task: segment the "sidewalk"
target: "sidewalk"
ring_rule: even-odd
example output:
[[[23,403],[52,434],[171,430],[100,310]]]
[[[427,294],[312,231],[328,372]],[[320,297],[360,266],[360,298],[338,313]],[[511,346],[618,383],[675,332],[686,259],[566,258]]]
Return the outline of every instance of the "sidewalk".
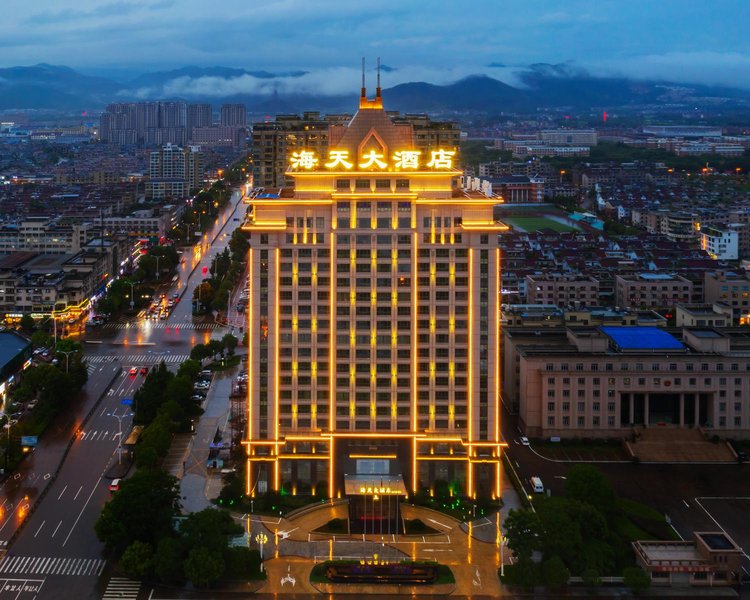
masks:
[[[183,462],[175,465],[173,460],[171,474],[180,478],[180,490],[184,512],[196,512],[213,506],[210,500],[218,496],[222,484],[220,470],[209,470],[207,464],[211,445],[218,430],[222,432],[223,439],[229,440],[229,433],[223,433],[228,427],[228,420],[230,409],[230,394],[233,380],[242,366],[241,365],[216,373],[203,405],[204,413],[196,424],[196,430],[188,446],[183,453]]]

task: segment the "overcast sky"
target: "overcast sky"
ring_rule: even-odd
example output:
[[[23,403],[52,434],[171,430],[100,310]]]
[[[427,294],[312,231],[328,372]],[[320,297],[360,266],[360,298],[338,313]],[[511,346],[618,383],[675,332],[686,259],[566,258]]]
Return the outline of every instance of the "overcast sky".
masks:
[[[471,73],[486,73],[512,83],[515,68],[537,62],[554,63],[567,62],[597,74],[610,74],[685,81],[750,86],[750,0],[585,0],[226,0],[215,2],[204,0],[1,0],[3,22],[0,34],[0,66],[28,65],[42,62],[67,65],[87,72],[122,77],[127,71],[142,72],[189,65],[208,66],[216,65],[270,70],[305,69],[317,74],[309,86],[338,78],[340,87],[358,87],[358,63],[363,54],[373,64],[377,56],[397,71],[384,75],[384,88],[410,79],[444,83]],[[510,68],[490,67],[494,62]]]

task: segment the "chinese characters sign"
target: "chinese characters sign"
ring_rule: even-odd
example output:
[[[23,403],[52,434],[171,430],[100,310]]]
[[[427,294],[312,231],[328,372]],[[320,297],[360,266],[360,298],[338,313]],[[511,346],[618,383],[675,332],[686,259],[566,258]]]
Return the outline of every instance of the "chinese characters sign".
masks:
[[[355,158],[351,156],[348,150],[333,149],[328,152],[327,161],[322,164],[324,168],[330,170],[351,170],[356,166],[362,170],[393,170],[397,171],[416,170],[422,167],[433,170],[452,170],[455,151],[441,149],[430,151],[428,156],[422,157],[422,152],[415,150],[401,150],[394,152],[391,157],[372,149],[362,154],[357,163]],[[290,167],[295,170],[315,170],[321,162],[316,152],[308,150],[294,151],[290,158]]]

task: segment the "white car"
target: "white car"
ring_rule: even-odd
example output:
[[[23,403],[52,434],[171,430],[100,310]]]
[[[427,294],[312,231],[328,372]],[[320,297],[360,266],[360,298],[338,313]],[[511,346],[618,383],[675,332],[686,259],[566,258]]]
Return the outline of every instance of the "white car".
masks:
[[[527,437],[523,436],[519,438],[521,445],[528,446],[530,445],[529,440]]]

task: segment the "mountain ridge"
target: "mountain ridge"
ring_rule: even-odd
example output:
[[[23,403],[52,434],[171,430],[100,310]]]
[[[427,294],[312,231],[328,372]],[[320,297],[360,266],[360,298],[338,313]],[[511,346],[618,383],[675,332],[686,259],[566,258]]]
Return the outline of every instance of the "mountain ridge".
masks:
[[[353,111],[358,93],[332,95],[305,91],[279,91],[294,89],[296,80],[310,73],[302,70],[275,72],[262,69],[252,70],[242,68],[185,66],[178,69],[145,73],[126,81],[82,74],[70,67],[42,63],[35,65],[0,68],[0,109],[100,109],[110,102],[149,100],[181,100],[219,104],[227,102],[243,102],[253,111],[263,112],[275,104],[299,110]],[[431,112],[447,111],[496,113],[507,112],[532,112],[540,108],[568,107],[581,109],[675,103],[715,105],[725,103],[746,108],[750,106],[750,91],[737,88],[658,81],[635,80],[622,77],[596,77],[572,65],[538,63],[517,71],[518,87],[483,74],[470,75],[452,83],[443,85],[420,81],[397,84],[382,91],[387,107],[393,110]],[[233,84],[239,81],[250,85],[227,85],[225,94],[200,92],[205,86],[195,85],[195,93],[190,93],[191,83],[211,78]],[[181,94],[166,94],[167,89],[180,89]],[[255,86],[253,80],[266,83]],[[178,81],[180,86],[169,86]]]

